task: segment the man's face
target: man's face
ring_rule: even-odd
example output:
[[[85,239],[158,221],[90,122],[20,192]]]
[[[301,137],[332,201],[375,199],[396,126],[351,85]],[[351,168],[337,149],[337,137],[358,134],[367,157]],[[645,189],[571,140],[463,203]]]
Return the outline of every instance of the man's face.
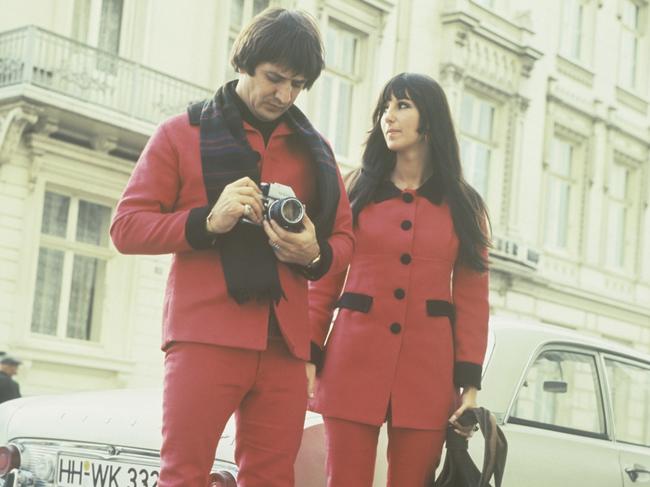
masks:
[[[0,366],[0,370],[9,376],[13,376],[16,375],[19,366],[15,365],[3,364],[1,365]]]
[[[274,121],[289,109],[305,86],[306,80],[304,76],[296,74],[280,65],[272,63],[262,63],[257,66],[254,76],[242,71],[236,90],[237,93],[246,104],[256,118],[263,121]]]

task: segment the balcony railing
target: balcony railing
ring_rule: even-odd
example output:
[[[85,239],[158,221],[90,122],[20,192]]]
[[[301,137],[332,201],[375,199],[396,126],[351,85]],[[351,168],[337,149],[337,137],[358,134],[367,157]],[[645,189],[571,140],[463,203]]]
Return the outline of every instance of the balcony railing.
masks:
[[[181,112],[190,101],[209,97],[211,92],[202,87],[162,73],[70,39],[32,26],[0,33],[0,89],[12,85],[26,84],[41,87],[92,104],[104,107],[137,119],[155,124],[170,115]]]

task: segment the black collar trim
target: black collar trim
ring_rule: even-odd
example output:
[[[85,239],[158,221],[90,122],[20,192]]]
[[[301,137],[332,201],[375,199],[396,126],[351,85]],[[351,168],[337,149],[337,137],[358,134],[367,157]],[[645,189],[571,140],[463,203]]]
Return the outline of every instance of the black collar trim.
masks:
[[[416,191],[418,195],[427,198],[432,204],[439,205],[443,202],[443,191],[439,180],[433,177],[429,177]],[[389,199],[400,197],[404,192],[397,187],[391,180],[384,180],[379,183],[374,195],[374,202],[377,203],[385,201]]]

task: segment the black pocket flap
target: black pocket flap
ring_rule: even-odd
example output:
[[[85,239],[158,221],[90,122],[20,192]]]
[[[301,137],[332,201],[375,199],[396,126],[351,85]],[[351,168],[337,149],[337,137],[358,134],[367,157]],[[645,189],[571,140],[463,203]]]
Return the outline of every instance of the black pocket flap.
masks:
[[[439,316],[447,316],[450,320],[454,321],[454,308],[453,304],[443,300],[427,300],[426,305],[427,315],[432,317]]]
[[[357,293],[345,292],[336,303],[336,307],[349,309],[365,313],[368,313],[372,305],[373,297],[363,294]]]

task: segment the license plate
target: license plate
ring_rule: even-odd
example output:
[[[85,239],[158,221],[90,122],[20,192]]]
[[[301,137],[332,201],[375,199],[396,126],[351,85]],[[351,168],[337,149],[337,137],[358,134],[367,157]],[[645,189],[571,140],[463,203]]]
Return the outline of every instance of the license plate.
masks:
[[[158,467],[119,462],[95,458],[66,455],[60,455],[58,459],[56,482],[56,487],[157,487],[159,473]]]

